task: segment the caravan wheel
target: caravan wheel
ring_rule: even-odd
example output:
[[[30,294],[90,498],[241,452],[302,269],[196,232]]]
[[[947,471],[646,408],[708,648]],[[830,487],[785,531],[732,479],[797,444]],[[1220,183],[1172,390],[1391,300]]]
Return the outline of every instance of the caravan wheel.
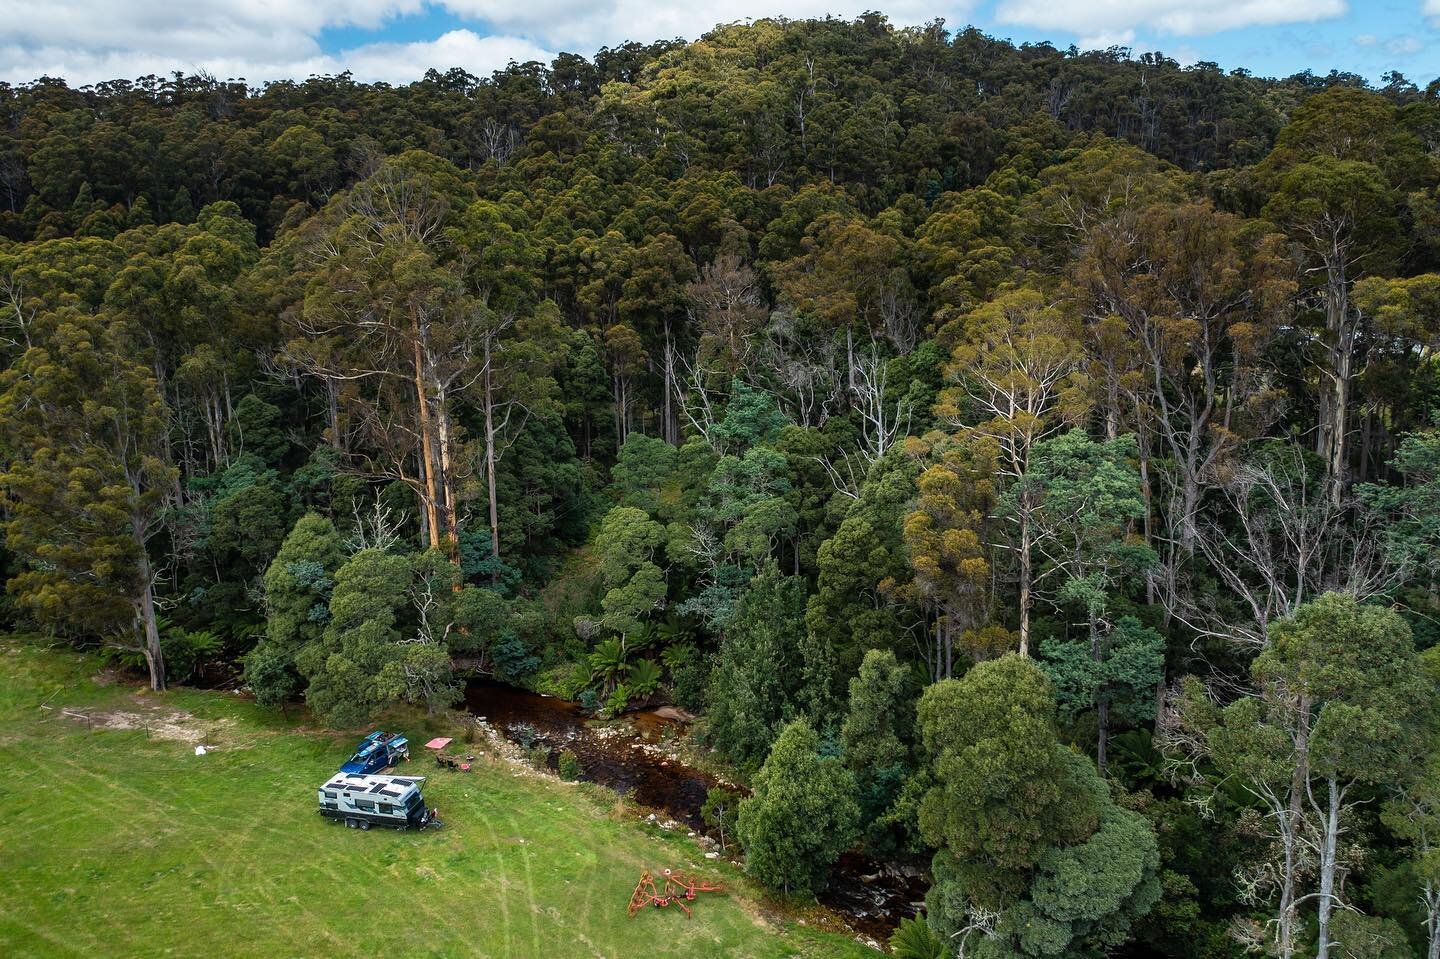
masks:
[[[371,827],[371,823],[367,820],[361,819],[358,824],[360,829],[367,830]]]
[[[359,823],[360,822],[353,818],[347,818],[345,821],[347,828],[351,828],[353,829],[358,827]]]

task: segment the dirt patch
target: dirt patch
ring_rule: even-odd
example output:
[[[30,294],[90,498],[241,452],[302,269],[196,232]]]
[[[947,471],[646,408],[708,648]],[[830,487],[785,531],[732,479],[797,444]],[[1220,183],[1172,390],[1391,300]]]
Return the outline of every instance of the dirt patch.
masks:
[[[92,730],[130,731],[139,730],[146,731],[149,737],[195,745],[203,743],[209,745],[222,741],[227,727],[234,725],[230,719],[202,720],[185,711],[155,707],[148,708],[141,704],[135,709],[62,709],[61,714],[72,721],[82,723]]]

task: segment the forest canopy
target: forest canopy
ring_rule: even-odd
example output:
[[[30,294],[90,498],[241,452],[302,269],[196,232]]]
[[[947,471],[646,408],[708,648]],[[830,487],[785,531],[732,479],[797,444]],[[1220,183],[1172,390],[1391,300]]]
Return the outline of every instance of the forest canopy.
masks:
[[[927,923],[901,932],[965,955],[1440,956],[1440,766],[1436,707],[1440,598],[1440,86],[1333,74],[1270,79],[1118,49],[1081,53],[863,17],[721,25],[695,42],[632,43],[475,77],[458,68],[402,87],[322,76],[261,86],[179,74],[72,89],[53,77],[0,88],[0,475],[4,625],[104,651],[160,688],[228,668],[268,707],[302,704],[332,727],[362,726],[398,703],[443,711],[475,676],[564,696],[605,717],[664,702],[693,711],[702,741],[754,792],[728,815],[755,879],[786,895],[817,890],[846,851],[928,867]]]

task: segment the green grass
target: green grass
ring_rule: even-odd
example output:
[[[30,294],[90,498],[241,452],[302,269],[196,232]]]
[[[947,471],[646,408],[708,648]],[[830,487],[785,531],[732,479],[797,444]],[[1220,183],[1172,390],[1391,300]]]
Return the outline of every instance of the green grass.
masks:
[[[416,956],[547,957],[750,957],[875,955],[844,937],[776,917],[734,868],[705,860],[691,840],[643,826],[602,794],[518,771],[498,759],[464,775],[417,762],[411,771],[429,775],[424,792],[447,822],[440,832],[351,831],[317,816],[314,790],[345,757],[355,738],[304,729],[228,694],[183,690],[157,695],[97,677],[98,663],[88,657],[0,639],[0,956]],[[730,893],[701,895],[692,921],[674,908],[626,916],[626,903],[640,869],[689,866],[728,883]],[[173,714],[220,748],[199,758],[189,744],[140,731],[87,730],[85,722],[63,715],[61,709],[94,713]]]

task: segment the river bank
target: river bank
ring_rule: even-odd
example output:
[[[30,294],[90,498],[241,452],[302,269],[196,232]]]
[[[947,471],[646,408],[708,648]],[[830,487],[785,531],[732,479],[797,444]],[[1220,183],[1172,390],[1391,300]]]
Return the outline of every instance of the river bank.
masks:
[[[585,779],[629,796],[636,804],[672,818],[698,834],[704,830],[699,811],[709,789],[720,786],[743,792],[743,788],[683,760],[681,745],[688,733],[684,722],[648,709],[624,715],[621,722],[596,723],[575,703],[487,681],[474,680],[466,686],[465,708],[526,750],[538,745],[550,749],[552,765],[560,750],[570,749],[579,759]],[[876,942],[884,942],[902,918],[915,915],[926,891],[926,880],[918,871],[879,863],[854,853],[843,855],[819,901],[843,924]]]

